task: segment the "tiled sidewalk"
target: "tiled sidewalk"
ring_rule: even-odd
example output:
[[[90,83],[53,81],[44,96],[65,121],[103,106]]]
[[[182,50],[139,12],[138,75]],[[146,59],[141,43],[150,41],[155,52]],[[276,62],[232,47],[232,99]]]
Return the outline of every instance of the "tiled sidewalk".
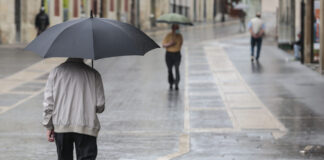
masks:
[[[0,79],[0,114],[12,109],[21,104],[41,93],[42,93],[46,82],[49,71],[56,66],[64,61],[64,59],[57,59],[53,58],[51,59],[47,59],[36,63],[14,74],[4,78]]]
[[[285,132],[286,130],[284,126],[274,117],[248,86],[230,60],[221,46],[216,44],[214,45],[195,48],[189,48],[187,55],[187,77],[186,81],[187,91],[187,97],[189,101],[188,106],[188,113],[190,118],[187,120],[190,125],[189,132],[209,132],[213,133],[236,132],[243,130],[256,130],[273,132],[275,137],[277,132]]]

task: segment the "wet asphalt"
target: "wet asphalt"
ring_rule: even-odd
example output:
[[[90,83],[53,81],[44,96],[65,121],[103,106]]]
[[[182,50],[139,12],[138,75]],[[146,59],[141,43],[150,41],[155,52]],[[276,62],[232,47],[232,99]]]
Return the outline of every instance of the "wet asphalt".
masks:
[[[323,159],[324,154],[323,150],[324,112],[322,108],[324,103],[324,78],[310,69],[292,60],[292,56],[278,49],[271,40],[266,40],[263,46],[261,58],[259,63],[250,61],[249,38],[248,34],[238,34],[238,23],[233,22],[223,25],[219,24],[211,25],[199,25],[181,30],[185,40],[182,55],[180,91],[172,91],[168,89],[166,66],[164,60],[164,49],[153,50],[143,57],[122,57],[99,60],[94,63],[95,67],[102,75],[105,87],[107,110],[99,116],[102,128],[98,138],[98,159],[117,160],[162,160],[166,159],[189,160],[216,160],[287,159]],[[23,159],[56,159],[56,148],[54,143],[47,142],[45,135],[45,130],[40,124],[42,113],[42,92],[19,104],[14,108],[0,114],[0,159],[12,160]],[[250,110],[255,110],[254,106],[249,106],[241,110],[231,106],[231,101],[226,98],[228,92],[232,93],[237,90],[241,96],[248,93],[238,91],[237,83],[233,83],[231,77],[217,78],[220,73],[227,73],[225,67],[215,68],[206,47],[214,50],[215,46],[222,49],[226,55],[225,59],[233,64],[235,72],[243,77],[238,83],[244,83],[264,105],[267,110],[285,127],[284,131],[278,128],[257,127],[248,129],[243,127],[242,119],[234,113]],[[39,58],[29,53],[23,55],[21,49],[1,49],[1,56],[5,57],[1,63],[0,76],[6,77],[39,61]],[[0,94],[0,107],[14,104],[26,97],[29,92],[40,90],[44,84],[47,74],[39,76],[33,83],[26,83],[16,88],[12,93]],[[160,43],[166,31],[149,32],[151,37]],[[245,124],[255,124],[251,120],[248,116]],[[222,85],[230,87],[228,91],[221,87]],[[282,136],[274,136],[274,133],[282,133]],[[13,62],[20,61],[16,68]],[[312,148],[301,152],[307,146]]]

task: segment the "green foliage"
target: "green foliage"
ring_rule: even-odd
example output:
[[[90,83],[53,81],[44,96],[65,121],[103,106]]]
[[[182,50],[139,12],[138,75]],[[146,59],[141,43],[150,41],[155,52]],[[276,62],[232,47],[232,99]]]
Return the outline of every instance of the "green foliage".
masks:
[[[63,8],[69,8],[69,0],[63,0]]]

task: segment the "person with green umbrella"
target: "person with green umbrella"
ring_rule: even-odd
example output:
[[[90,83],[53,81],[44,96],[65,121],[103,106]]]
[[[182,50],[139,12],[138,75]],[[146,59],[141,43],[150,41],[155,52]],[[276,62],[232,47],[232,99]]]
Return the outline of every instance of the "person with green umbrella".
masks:
[[[170,85],[170,90],[172,90],[174,84],[175,90],[179,90],[180,73],[179,68],[181,60],[181,48],[183,43],[183,39],[179,29],[179,25],[177,24],[173,24],[172,27],[172,32],[168,33],[164,39],[163,42],[163,47],[166,48],[166,58],[165,58],[168,70],[168,81]],[[173,67],[175,67],[175,76],[174,78],[173,71]]]
[[[181,48],[183,43],[183,39],[181,33],[180,35],[179,25],[193,25],[190,20],[186,17],[182,15],[175,13],[168,13],[159,17],[156,22],[159,23],[163,23],[172,24],[172,32],[168,33],[164,39],[163,42],[163,47],[166,48],[166,62],[168,69],[168,79],[170,86],[170,90],[172,90],[174,85],[175,89],[175,90],[179,90],[180,73],[179,68],[181,60]],[[172,72],[174,66],[175,68],[175,76],[174,78],[173,71]]]

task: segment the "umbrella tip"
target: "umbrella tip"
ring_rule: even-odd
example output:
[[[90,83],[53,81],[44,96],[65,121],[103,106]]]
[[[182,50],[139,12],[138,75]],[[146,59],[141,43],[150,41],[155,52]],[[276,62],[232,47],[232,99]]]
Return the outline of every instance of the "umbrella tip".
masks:
[[[93,11],[91,9],[90,14],[90,18],[93,18]]]

